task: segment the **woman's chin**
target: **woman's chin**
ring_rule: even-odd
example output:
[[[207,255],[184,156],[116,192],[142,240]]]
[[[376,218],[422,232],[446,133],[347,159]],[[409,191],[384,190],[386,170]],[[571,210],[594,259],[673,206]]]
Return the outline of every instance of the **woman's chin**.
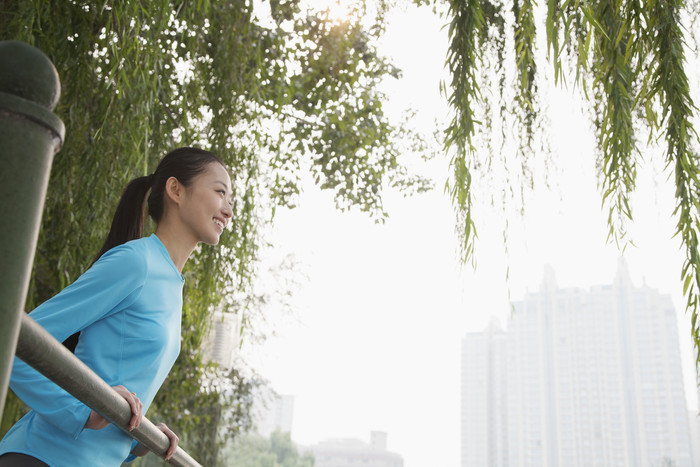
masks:
[[[221,237],[217,236],[215,237],[214,237],[202,240],[203,242],[203,243],[214,246],[219,244],[220,238]]]

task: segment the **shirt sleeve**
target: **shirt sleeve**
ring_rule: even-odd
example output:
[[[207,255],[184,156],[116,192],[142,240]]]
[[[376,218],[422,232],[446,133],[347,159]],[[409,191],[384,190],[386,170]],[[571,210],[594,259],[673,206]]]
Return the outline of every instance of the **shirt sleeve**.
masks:
[[[143,255],[138,253],[132,246],[125,244],[114,248],[105,253],[95,264],[72,284],[31,312],[30,316],[60,342],[89,326],[96,321],[113,314],[127,307],[134,302],[141,292],[147,271],[146,261]],[[10,383],[10,387],[17,395],[26,404],[56,427],[76,437],[80,434],[90,413],[91,409],[15,356]]]
[[[131,447],[130,452],[128,456],[124,461],[123,463],[128,463],[126,464],[133,462],[137,457],[133,452],[133,451],[139,443],[136,439],[133,439]]]

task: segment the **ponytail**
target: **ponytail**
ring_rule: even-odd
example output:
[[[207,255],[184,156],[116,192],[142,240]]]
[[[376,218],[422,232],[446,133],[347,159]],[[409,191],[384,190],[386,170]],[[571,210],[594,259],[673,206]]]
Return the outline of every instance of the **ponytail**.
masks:
[[[137,178],[128,183],[122,194],[113,219],[110,231],[99,253],[93,260],[92,265],[107,251],[113,247],[142,236],[144,217],[144,204],[146,196],[153,183],[154,176],[150,175]],[[80,330],[63,341],[63,345],[74,354],[80,336]]]
[[[100,251],[93,261],[93,264],[106,252],[114,247],[135,239],[141,238],[143,232],[144,216],[144,203],[148,192],[152,187],[154,176],[150,175],[136,178],[129,182],[122,194],[113,219],[110,230],[104,243]]]

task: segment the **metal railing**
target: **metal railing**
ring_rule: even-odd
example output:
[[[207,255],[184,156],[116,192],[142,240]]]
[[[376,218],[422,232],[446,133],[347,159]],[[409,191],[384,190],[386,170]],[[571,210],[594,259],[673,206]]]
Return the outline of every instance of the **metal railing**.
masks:
[[[129,404],[106,383],[30,317],[24,313],[22,317],[19,339],[16,351],[16,355],[78,399],[146,446],[163,458],[170,445],[170,441],[154,424],[144,417],[140,425],[130,432],[127,428],[132,415]],[[173,466],[192,467],[200,465],[183,450],[179,446],[169,461]]]
[[[53,156],[61,149],[65,133],[64,124],[52,113],[60,93],[60,83],[54,66],[44,54],[35,48],[18,41],[0,41],[0,134],[2,161],[0,173],[0,259],[3,263],[0,267],[0,417],[2,414],[14,355],[16,355],[92,409],[98,412],[163,459],[171,443],[166,435],[144,417],[139,427],[131,431],[127,429],[131,416],[130,405],[106,383],[30,317],[23,312]],[[168,462],[173,465],[185,467],[202,467],[182,449],[178,447]]]

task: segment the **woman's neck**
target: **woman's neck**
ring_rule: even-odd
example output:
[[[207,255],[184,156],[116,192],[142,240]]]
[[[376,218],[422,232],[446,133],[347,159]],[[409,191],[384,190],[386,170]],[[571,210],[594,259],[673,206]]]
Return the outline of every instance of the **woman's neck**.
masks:
[[[187,239],[187,236],[177,232],[165,220],[158,224],[155,233],[168,252],[172,261],[181,274],[187,260],[196,246],[197,242]]]

